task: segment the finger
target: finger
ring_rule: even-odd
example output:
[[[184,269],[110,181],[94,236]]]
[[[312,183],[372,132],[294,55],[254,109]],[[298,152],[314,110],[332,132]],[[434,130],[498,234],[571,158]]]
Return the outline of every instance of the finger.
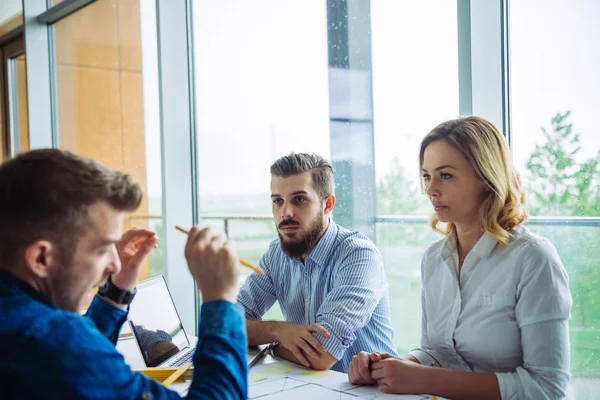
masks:
[[[396,358],[398,357],[393,355],[392,355],[388,353],[377,353],[380,354],[381,358],[381,359]]]
[[[356,367],[356,363],[357,355],[353,356],[350,364],[348,368],[348,374],[349,382],[353,384],[357,384],[359,383],[356,379],[355,369]]]
[[[319,357],[312,345],[301,337],[297,343],[297,346],[301,348],[306,355],[317,360]]]
[[[127,243],[134,239],[146,237],[157,234],[154,231],[135,227],[129,230],[122,235],[120,241],[124,243]]]
[[[395,393],[389,384],[385,380],[381,380],[383,381],[380,381],[380,387],[382,392],[392,394],[390,393]]]
[[[213,250],[213,251],[217,252],[223,248],[226,241],[225,237],[224,235],[219,233],[220,234],[216,234],[210,238],[210,245]]]
[[[309,329],[313,332],[314,332],[318,333],[327,338],[331,337],[330,336],[330,333],[321,325],[317,323],[315,323],[311,325],[310,324]]]
[[[292,352],[298,361],[302,364],[307,367],[310,367],[311,365],[310,363],[304,355],[299,347],[295,346],[293,346]]]
[[[203,227],[199,226],[194,226],[189,230],[188,236],[185,247],[185,254],[187,259],[196,251],[195,247],[200,243],[200,250],[205,249],[203,244],[202,239],[208,232],[206,232],[210,229],[206,226]]]
[[[207,226],[194,226],[190,231],[188,240],[193,244],[207,244],[209,237],[213,237],[210,228]]]
[[[371,371],[369,367],[369,365],[368,358],[363,356],[364,357],[359,357],[358,370],[358,372],[361,377],[361,379],[368,383],[374,382],[371,376]]]
[[[158,242],[158,237],[152,236],[146,239],[141,245],[137,251],[132,257],[130,263],[134,265],[141,264],[145,258],[156,246]]]
[[[375,370],[381,369],[385,367],[385,363],[382,361],[378,361],[380,362],[373,362],[370,367],[372,371]]]
[[[373,380],[378,381],[379,381],[385,377],[385,373],[383,369],[376,369],[378,370],[371,369],[371,373],[370,375]]]
[[[225,248],[231,257],[236,257],[237,259],[237,250],[236,245],[234,242],[226,241],[226,242],[223,247]]]
[[[304,340],[310,344],[315,350],[320,352],[324,354],[328,353],[327,349],[321,344],[321,342],[308,331],[307,331],[300,335]]]
[[[372,363],[374,362],[378,362],[382,360],[383,359],[381,354],[376,352],[369,355],[369,358]]]

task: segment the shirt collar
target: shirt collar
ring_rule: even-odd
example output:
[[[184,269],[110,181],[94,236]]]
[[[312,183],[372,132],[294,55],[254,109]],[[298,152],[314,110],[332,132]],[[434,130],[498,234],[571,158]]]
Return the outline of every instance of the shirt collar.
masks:
[[[480,259],[484,259],[490,256],[490,255],[498,243],[496,239],[492,235],[485,231],[484,233],[475,245],[472,250]],[[446,238],[442,247],[440,254],[443,260],[447,260],[450,256],[451,258],[457,249],[456,237],[454,233],[450,233]]]
[[[324,266],[327,262],[330,251],[338,232],[338,227],[330,217],[329,221],[329,225],[326,231],[317,243],[308,256],[307,259],[311,258],[310,259],[314,262],[320,266]]]
[[[0,270],[0,296],[24,294],[42,303],[54,308],[55,306],[44,296],[27,283],[15,277],[7,271]]]
[[[477,254],[480,259],[484,259],[488,258],[494,249],[498,244],[498,242],[492,235],[485,231],[484,233],[472,250]]]

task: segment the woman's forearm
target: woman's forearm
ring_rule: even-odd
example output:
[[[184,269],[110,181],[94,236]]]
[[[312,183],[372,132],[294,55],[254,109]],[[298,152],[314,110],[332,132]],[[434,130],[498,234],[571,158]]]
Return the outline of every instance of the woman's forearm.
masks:
[[[496,375],[492,373],[483,373],[459,371],[441,368],[429,367],[430,371],[427,375],[427,382],[424,382],[423,393],[434,394],[448,399],[459,400],[501,399],[500,389]]]

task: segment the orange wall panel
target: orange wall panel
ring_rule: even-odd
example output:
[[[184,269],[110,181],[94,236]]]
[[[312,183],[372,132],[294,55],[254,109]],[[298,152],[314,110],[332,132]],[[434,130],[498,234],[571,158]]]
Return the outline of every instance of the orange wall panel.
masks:
[[[119,69],[119,40],[117,20],[117,0],[101,0],[95,2],[55,24],[55,40],[57,64],[64,64],[102,68]]]
[[[58,65],[58,98],[60,113],[59,127],[61,139],[60,143],[61,147],[87,157],[91,157],[112,168],[123,170],[123,159],[121,113],[119,72],[115,71],[83,67],[73,67],[65,65]],[[69,139],[66,142],[62,140],[63,136]],[[62,122],[68,120],[68,125]]]
[[[118,24],[119,46],[119,66],[121,70],[135,71],[142,72],[142,50],[141,45],[142,41],[141,34],[141,13],[139,0],[118,0]]]

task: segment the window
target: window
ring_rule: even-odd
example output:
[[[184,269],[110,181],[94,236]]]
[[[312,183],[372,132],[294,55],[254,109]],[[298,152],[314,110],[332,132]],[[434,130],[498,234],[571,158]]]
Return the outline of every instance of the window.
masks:
[[[457,19],[456,2],[438,0],[434,2],[380,0],[371,2],[373,71],[373,91],[377,193],[377,244],[383,258],[388,280],[396,344],[400,354],[420,345],[421,330],[420,267],[422,255],[429,244],[438,238],[425,223],[431,210],[428,200],[420,191],[418,157],[420,141],[435,126],[442,121],[457,117],[459,112],[458,81]],[[423,216],[415,222],[401,222],[393,215]]]
[[[224,230],[226,224],[229,237],[237,242],[239,256],[253,263],[257,263],[271,241],[277,237],[271,214],[269,167],[276,158],[291,152],[310,152],[329,157],[329,115],[328,111],[326,9],[322,2],[299,3],[291,0],[263,0],[255,3],[239,0],[224,2],[202,0],[194,3],[195,65],[200,213],[200,217],[213,223],[215,229]],[[241,282],[245,281],[247,270],[242,268]]]
[[[571,371],[574,377],[572,383],[577,398],[585,398],[600,387],[600,280],[599,263],[600,222],[592,218],[582,221],[575,218],[600,217],[600,178],[599,157],[600,144],[596,115],[600,102],[600,78],[597,72],[600,61],[600,51],[597,46],[600,36],[596,15],[600,15],[600,2],[580,0],[570,2],[531,0],[511,2],[510,14],[511,110],[514,162],[524,178],[527,187],[529,207],[532,215],[544,217],[560,216],[569,218],[573,226],[561,224],[554,220],[550,226],[536,226],[534,220],[528,225],[533,231],[549,238],[556,246],[570,277],[573,300],[571,327]]]
[[[125,222],[125,229],[135,226],[157,230],[160,236],[161,225],[160,140],[157,120],[156,37],[152,4],[142,3],[149,15],[142,20],[139,0],[99,0],[54,24],[59,136],[59,147],[97,160],[110,167],[130,173],[141,183],[147,195],[138,211]],[[163,273],[162,246],[153,253],[142,274],[141,279]]]

